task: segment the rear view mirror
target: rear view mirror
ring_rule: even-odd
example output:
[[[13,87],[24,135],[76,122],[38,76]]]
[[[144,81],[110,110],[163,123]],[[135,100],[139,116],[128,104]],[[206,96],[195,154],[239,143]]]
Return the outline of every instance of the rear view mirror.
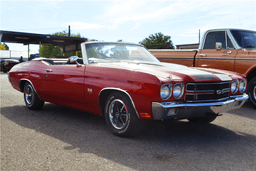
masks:
[[[217,51],[221,51],[222,49],[222,43],[220,42],[216,42],[216,49]]]

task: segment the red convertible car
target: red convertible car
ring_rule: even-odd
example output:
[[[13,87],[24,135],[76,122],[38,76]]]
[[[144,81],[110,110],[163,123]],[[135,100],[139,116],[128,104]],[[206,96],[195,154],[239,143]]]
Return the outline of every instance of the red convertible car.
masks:
[[[56,59],[38,58],[34,60],[19,64],[14,66],[9,73],[9,79],[13,87],[17,90],[24,93],[24,98],[26,106],[32,110],[38,110],[43,107],[45,101],[101,115],[106,118],[105,119],[110,131],[114,134],[123,137],[128,137],[136,134],[143,128],[143,124],[148,120],[181,119],[187,119],[191,122],[198,123],[211,123],[220,113],[235,109],[240,108],[249,97],[245,94],[247,83],[245,78],[241,75],[233,72],[201,68],[191,68],[180,65],[160,62],[143,46],[138,44],[118,42],[87,42],[81,44],[83,58],[73,57],[66,59]]]

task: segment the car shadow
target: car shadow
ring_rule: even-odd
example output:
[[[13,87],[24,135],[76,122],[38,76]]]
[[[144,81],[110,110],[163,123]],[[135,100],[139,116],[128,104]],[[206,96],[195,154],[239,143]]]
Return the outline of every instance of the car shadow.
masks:
[[[220,126],[214,124],[200,125],[190,123],[186,121],[148,121],[145,126],[144,132],[139,136],[132,138],[122,138],[112,135],[109,131],[103,117],[73,109],[48,103],[46,103],[43,109],[39,111],[31,111],[24,106],[2,107],[1,112],[2,116],[15,123],[23,127],[28,128],[52,137],[68,144],[63,150],[77,150],[81,153],[91,153],[103,158],[110,160],[133,169],[155,170],[153,168],[155,162],[194,160],[189,156],[193,151],[199,154],[206,153],[210,153],[214,155],[220,155],[224,146],[229,151],[236,150],[237,146],[251,142],[256,142],[256,137],[246,134],[241,134]],[[140,163],[140,165],[133,164]]]
[[[249,101],[248,101],[239,109],[228,111],[228,113],[236,115],[243,117],[245,117],[256,120],[256,109],[251,105]]]

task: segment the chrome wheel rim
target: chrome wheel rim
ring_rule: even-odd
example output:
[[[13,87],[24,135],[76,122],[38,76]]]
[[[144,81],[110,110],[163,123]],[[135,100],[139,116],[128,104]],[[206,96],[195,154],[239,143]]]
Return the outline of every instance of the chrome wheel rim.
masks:
[[[109,106],[109,118],[111,123],[114,128],[118,129],[122,129],[126,127],[129,123],[130,114],[129,114],[126,106],[124,102],[119,99],[114,99]]]
[[[253,95],[253,96],[256,101],[256,86],[254,86]]]
[[[27,85],[26,89],[25,90],[25,99],[27,104],[30,105],[32,104],[34,98],[33,87],[31,85]]]

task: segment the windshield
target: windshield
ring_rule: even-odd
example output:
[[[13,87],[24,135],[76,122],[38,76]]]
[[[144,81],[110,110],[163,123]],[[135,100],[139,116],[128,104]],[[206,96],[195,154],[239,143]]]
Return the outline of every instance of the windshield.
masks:
[[[256,48],[256,32],[251,31],[235,30],[231,30],[231,32],[236,40],[238,44],[241,48]]]
[[[86,44],[86,48],[87,56],[89,64],[96,63],[116,62],[125,60],[132,61],[156,62],[159,62],[155,57],[142,46],[132,44],[118,43],[93,43],[91,44]]]

